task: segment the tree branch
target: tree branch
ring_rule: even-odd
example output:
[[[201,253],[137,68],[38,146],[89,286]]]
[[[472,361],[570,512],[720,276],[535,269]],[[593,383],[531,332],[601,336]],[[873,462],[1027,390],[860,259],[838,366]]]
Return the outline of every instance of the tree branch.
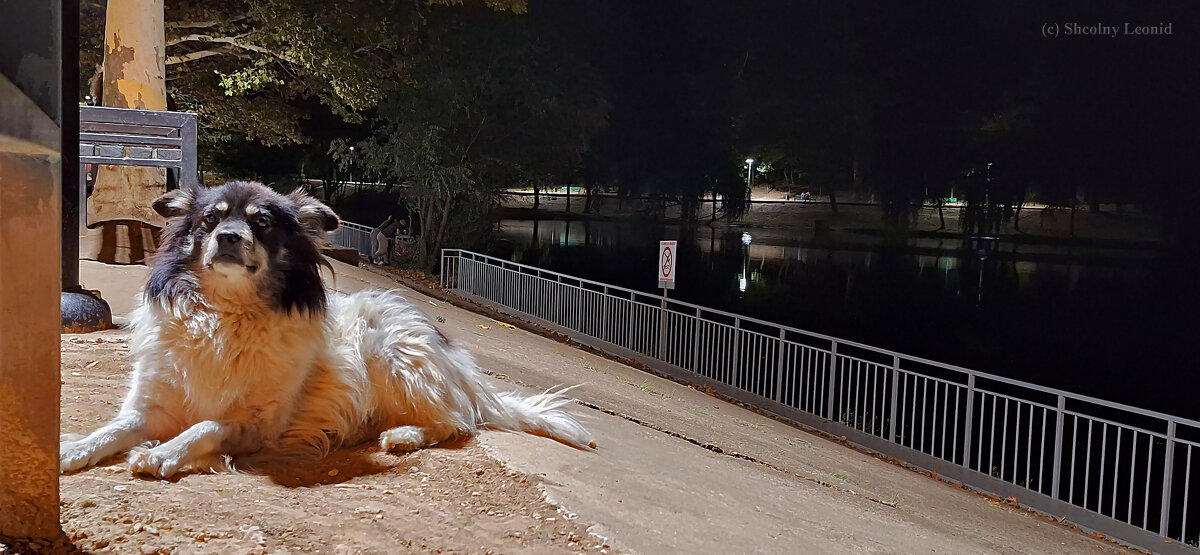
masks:
[[[228,47],[219,47],[217,48],[198,51],[178,56],[167,57],[164,65],[173,65],[185,63],[211,56],[230,54],[233,50]]]
[[[268,55],[293,64],[301,65],[298,61],[285,54],[279,53],[266,48],[249,43],[243,40],[247,36],[245,35],[218,37],[202,34],[190,34],[166,42],[166,46],[172,46],[184,42],[204,42],[209,43],[226,44],[238,48]]]
[[[198,41],[199,42],[212,42],[212,36],[204,34],[192,34],[165,41],[166,46],[172,46],[184,42]]]

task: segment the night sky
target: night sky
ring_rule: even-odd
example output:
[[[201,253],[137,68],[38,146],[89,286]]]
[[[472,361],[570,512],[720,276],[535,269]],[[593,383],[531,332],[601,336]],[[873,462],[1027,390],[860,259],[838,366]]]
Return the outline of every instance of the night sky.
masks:
[[[1199,55],[1195,6],[1186,2],[1143,4],[1124,2],[940,2],[894,3],[775,1],[726,2],[704,1],[563,1],[531,3],[530,12],[547,44],[594,68],[602,76],[605,96],[613,107],[608,128],[596,145],[592,170],[600,178],[650,185],[657,181],[683,181],[712,174],[762,144],[783,141],[824,143],[835,149],[846,127],[829,120],[841,110],[852,112],[877,163],[876,180],[889,180],[908,171],[905,160],[933,158],[953,136],[940,131],[968,119],[999,113],[1020,113],[1037,120],[1043,174],[1061,172],[1081,181],[1101,181],[1108,190],[1144,189],[1155,198],[1179,194],[1195,199],[1190,149],[1196,144]],[[1147,36],[1128,35],[1139,27],[1166,34]],[[1118,36],[1081,35],[1115,30]]]

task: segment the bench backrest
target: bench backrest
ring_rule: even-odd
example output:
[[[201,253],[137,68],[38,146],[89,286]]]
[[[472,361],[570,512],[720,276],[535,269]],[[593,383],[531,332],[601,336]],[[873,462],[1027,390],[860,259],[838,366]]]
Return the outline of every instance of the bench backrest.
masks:
[[[191,113],[141,110],[90,106],[80,106],[80,164],[88,164],[141,166],[175,168],[179,171],[180,186],[198,186],[197,155],[197,116]]]

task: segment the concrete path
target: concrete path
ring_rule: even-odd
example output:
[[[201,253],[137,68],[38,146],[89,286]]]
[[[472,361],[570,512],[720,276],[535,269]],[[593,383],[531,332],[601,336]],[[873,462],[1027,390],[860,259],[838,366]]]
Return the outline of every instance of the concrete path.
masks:
[[[717,553],[740,552],[787,553],[897,552],[1002,553],[1101,553],[1127,550],[1040,517],[888,463],[670,381],[487,318],[403,288],[384,276],[335,262],[337,290],[350,292],[370,287],[399,288],[432,318],[442,318],[438,325],[450,339],[471,349],[482,367],[508,382],[537,389],[580,384],[571,394],[592,407],[576,409],[596,435],[598,450],[590,454],[524,434],[484,433],[479,439],[495,456],[513,469],[542,477],[549,499],[585,521],[596,523],[595,531],[619,550],[647,553]],[[119,319],[133,308],[132,300],[146,273],[143,267],[114,267],[84,260],[80,279],[87,288],[101,290]]]

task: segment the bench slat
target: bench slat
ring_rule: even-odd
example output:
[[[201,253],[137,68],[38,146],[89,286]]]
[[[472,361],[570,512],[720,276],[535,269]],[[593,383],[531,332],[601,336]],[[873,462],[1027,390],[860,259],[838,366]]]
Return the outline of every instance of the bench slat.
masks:
[[[115,123],[81,122],[80,129],[81,133],[100,133],[105,134],[166,137],[178,137],[180,133],[180,126],[119,124]]]
[[[179,161],[156,159],[113,158],[93,156],[80,156],[80,164],[88,164],[111,165],[134,166],[160,167],[167,168],[180,168],[181,164]]]
[[[128,135],[120,135],[89,133],[80,133],[80,141],[83,142],[101,144],[116,144],[134,146],[165,146],[182,147],[182,139],[177,137],[163,137]]]
[[[157,111],[91,106],[81,106],[81,125],[85,122],[116,123],[121,124],[160,126],[168,125],[178,127],[183,126],[193,114],[178,112]]]

